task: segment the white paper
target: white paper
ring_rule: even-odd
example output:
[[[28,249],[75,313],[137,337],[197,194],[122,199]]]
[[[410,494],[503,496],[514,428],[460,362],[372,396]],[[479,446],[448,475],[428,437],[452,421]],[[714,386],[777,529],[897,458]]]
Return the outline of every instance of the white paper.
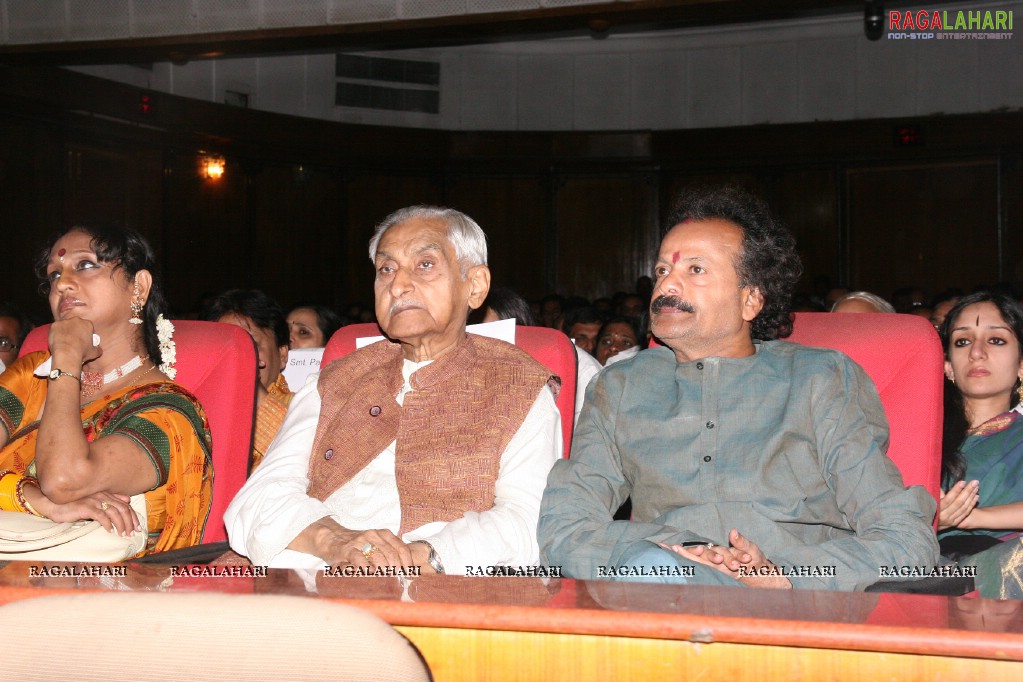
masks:
[[[324,348],[309,348],[293,349],[289,351],[287,364],[282,372],[289,387],[293,391],[298,391],[306,382],[309,375],[319,372]]]

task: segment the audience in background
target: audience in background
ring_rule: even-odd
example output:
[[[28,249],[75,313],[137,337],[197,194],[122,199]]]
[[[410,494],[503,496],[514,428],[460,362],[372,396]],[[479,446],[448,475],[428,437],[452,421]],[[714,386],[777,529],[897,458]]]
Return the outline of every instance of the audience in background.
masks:
[[[580,350],[584,351],[592,356],[595,352],[597,340],[605,317],[599,313],[594,307],[587,306],[574,309],[565,315],[564,322],[565,332]]]
[[[315,304],[305,304],[293,308],[288,314],[286,320],[289,332],[289,348],[320,348],[325,347],[328,340],[342,325],[342,320],[339,315],[326,306]]]
[[[524,326],[537,326],[536,322],[529,305],[524,299],[511,289],[502,287],[491,289],[483,305],[479,310],[483,313],[478,316],[480,322],[491,322],[506,319],[514,319],[517,325]],[[474,316],[470,315],[470,322],[474,322]]]
[[[640,350],[639,342],[642,337],[632,318],[621,316],[609,319],[602,327],[597,340],[595,356],[599,363],[606,366],[611,358],[624,354],[618,360],[630,357]]]
[[[798,294],[793,296],[791,312],[795,313],[802,312],[825,312],[825,310],[819,302],[815,298],[805,294]]]
[[[622,298],[617,307],[616,312],[617,315],[631,318],[638,321],[649,305],[649,299],[643,300],[638,294],[627,294]]]
[[[903,287],[893,292],[891,299],[891,304],[895,312],[902,313],[911,313],[915,307],[925,306],[927,300],[925,294],[921,289],[914,287]]]
[[[933,311],[931,307],[926,305],[919,306],[914,306],[907,314],[913,315],[924,318],[929,321],[933,315]]]
[[[256,345],[258,369],[257,405],[251,469],[255,469],[260,463],[267,449],[280,427],[293,395],[282,373],[288,359],[288,326],[281,308],[278,303],[262,291],[254,289],[231,289],[205,301],[202,319],[236,325],[248,331]]]
[[[930,320],[936,329],[940,329],[948,313],[961,297],[958,295],[947,295],[947,296],[937,298],[932,308],[931,316]]]
[[[0,302],[0,372],[4,371],[5,367],[13,364],[17,357],[21,345],[28,333],[33,327],[29,319],[10,303]]]
[[[855,291],[839,297],[832,306],[831,312],[840,313],[892,313],[896,312],[892,305],[878,295],[863,291]]]
[[[556,294],[548,294],[541,299],[540,306],[540,320],[541,326],[552,328],[558,328],[562,311],[562,297]]]
[[[843,287],[836,287],[829,290],[826,294],[823,301],[824,309],[828,311],[831,311],[838,300],[850,292],[849,288]]]

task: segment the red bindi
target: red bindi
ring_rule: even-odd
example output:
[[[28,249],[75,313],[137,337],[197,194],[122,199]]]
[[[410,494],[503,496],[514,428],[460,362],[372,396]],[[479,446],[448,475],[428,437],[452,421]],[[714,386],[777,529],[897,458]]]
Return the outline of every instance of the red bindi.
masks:
[[[675,251],[672,255],[672,260],[673,264],[677,264],[680,259],[680,253]]]
[[[57,256],[62,257],[66,254],[66,250],[65,248],[61,248],[58,252]]]

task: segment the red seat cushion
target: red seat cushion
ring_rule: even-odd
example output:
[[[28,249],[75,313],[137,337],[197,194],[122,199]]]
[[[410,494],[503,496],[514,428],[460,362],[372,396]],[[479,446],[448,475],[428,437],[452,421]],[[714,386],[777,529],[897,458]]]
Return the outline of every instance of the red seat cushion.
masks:
[[[890,433],[889,457],[898,467],[907,485],[923,485],[937,499],[939,492],[943,411],[943,353],[939,338],[932,325],[922,317],[900,314],[796,313],[793,334],[786,340],[808,345],[837,349],[848,355],[864,369],[876,385],[889,423]]]

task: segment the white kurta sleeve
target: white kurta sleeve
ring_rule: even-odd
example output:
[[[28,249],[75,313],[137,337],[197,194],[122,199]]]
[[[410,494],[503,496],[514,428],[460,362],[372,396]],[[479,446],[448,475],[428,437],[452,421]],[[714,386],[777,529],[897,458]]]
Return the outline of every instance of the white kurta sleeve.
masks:
[[[434,547],[448,574],[465,575],[467,567],[506,565],[511,566],[535,565],[540,557],[536,536],[540,504],[549,471],[562,454],[563,444],[560,415],[551,392],[545,387],[541,391],[522,424],[502,454],[498,478],[495,484],[495,502],[493,508],[483,512],[469,512],[455,521],[430,523],[403,535],[405,541],[425,540]]]
[[[308,467],[320,410],[320,399],[315,378],[311,379],[296,393],[280,429],[260,465],[253,473],[226,510],[224,518],[231,548],[246,556],[256,565],[293,567],[322,565],[322,559],[285,549],[302,531],[315,521],[330,515],[330,510],[323,502],[308,495]]]
[[[591,382],[603,368],[597,360],[591,355],[577,346],[574,346],[577,357],[577,374],[575,416],[575,420],[574,424],[578,425],[580,415],[585,399],[586,390]]]

